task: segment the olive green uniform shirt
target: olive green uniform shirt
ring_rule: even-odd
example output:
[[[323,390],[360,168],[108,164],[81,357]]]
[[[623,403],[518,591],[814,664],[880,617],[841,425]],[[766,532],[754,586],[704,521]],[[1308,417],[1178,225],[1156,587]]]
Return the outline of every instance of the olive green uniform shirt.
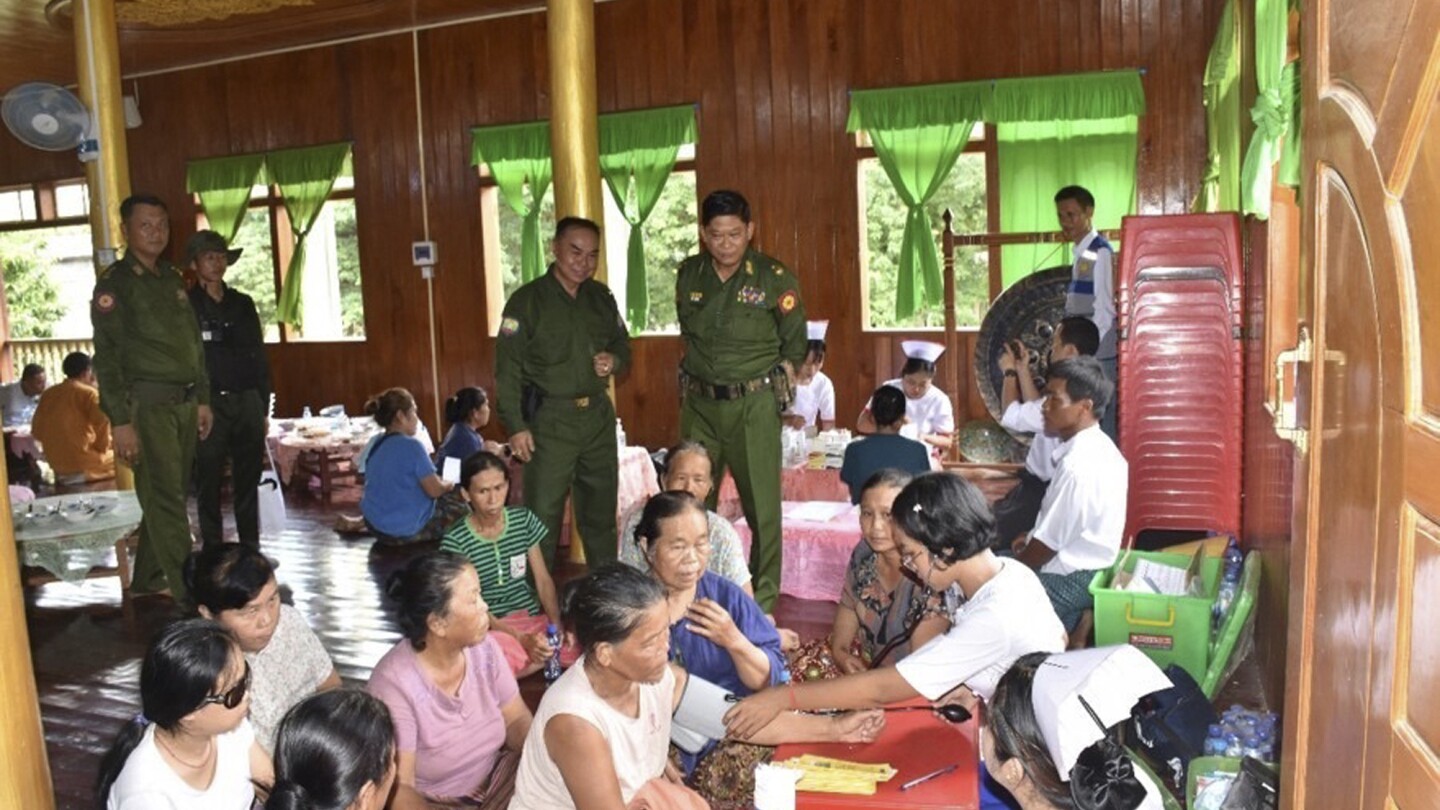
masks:
[[[95,351],[93,365],[101,396],[101,407],[115,426],[131,424],[131,389],[135,380],[195,387],[195,400],[202,405],[210,404],[210,388],[205,366],[201,337],[180,270],[164,258],[157,259],[155,270],[148,270],[127,251],[123,257],[102,271],[95,287],[92,308]]]
[[[805,311],[796,278],[779,261],[750,248],[729,280],[721,281],[714,268],[711,255],[705,252],[685,259],[677,270],[677,315],[686,350],[682,365],[684,372],[707,383],[725,385],[742,383],[769,374],[781,360],[789,360],[796,369],[804,362],[807,346]]]
[[[527,384],[537,387],[546,397],[570,399],[608,394],[608,380],[595,374],[593,356],[604,351],[615,356],[614,375],[630,365],[629,333],[608,286],[591,278],[581,284],[573,299],[556,278],[553,264],[545,275],[520,287],[506,303],[498,339],[496,365],[497,411],[511,434],[530,429],[521,412],[521,388]]]

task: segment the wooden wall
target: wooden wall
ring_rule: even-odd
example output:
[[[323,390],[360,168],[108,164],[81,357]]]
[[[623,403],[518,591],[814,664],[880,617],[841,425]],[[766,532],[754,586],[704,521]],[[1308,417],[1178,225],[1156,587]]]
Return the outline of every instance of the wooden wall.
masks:
[[[850,89],[1123,68],[1144,68],[1149,113],[1141,120],[1138,187],[1141,213],[1182,213],[1197,189],[1205,152],[1200,80],[1219,11],[1219,0],[927,0],[618,0],[596,5],[598,93],[602,112],[697,102],[700,134],[696,163],[699,193],[730,186],[748,194],[757,218],[757,245],[796,269],[810,315],[831,320],[829,373],[835,379],[840,422],[851,421],[876,383],[899,367],[898,336],[861,333],[855,152],[844,130]],[[352,139],[355,143],[356,193],[368,334],[365,344],[290,344],[273,348],[280,411],[337,401],[358,409],[366,395],[389,385],[406,385],[422,400],[422,416],[432,422],[426,288],[409,259],[408,244],[427,235],[419,195],[427,191],[429,236],[440,245],[435,310],[442,395],[464,384],[492,385],[493,342],[486,336],[478,181],[469,163],[470,126],[532,120],[549,114],[544,14],[531,14],[430,29],[140,78],[146,125],[129,133],[133,186],[163,194],[175,211],[175,245],[184,244],[194,213],[183,192],[185,159]],[[634,369],[618,385],[619,411],[633,441],[656,447],[676,439],[678,338],[636,340]],[[44,163],[9,142],[0,148],[0,184],[76,174],[64,160]],[[984,414],[968,368],[973,340],[966,338],[957,393],[971,415]]]

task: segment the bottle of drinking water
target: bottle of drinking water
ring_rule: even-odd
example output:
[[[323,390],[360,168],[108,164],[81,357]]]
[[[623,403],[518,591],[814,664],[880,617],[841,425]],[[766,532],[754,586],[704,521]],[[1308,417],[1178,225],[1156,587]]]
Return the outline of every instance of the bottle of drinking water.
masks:
[[[552,684],[561,676],[562,672],[560,661],[560,654],[561,638],[558,628],[553,624],[546,624],[547,642],[552,649],[552,653],[545,663],[543,673],[544,679],[547,684]]]
[[[309,405],[305,405],[303,409],[302,414],[302,418],[307,420],[312,418],[312,411]]]

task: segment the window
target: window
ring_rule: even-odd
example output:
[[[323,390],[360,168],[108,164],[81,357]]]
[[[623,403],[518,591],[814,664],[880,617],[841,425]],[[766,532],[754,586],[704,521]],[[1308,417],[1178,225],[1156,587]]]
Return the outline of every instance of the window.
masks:
[[[865,327],[872,330],[893,329],[921,330],[944,328],[944,313],[941,306],[927,307],[904,321],[896,319],[896,294],[900,248],[907,211],[862,131],[857,141],[857,173],[859,182],[862,301]],[[976,124],[969,143],[941,187],[925,206],[934,227],[935,244],[939,245],[944,210],[952,211],[954,228],[958,233],[981,235],[998,230],[991,221],[988,169],[994,158],[985,124]],[[958,251],[955,268],[956,325],[962,328],[979,328],[990,300],[991,251],[983,245],[968,245]]]
[[[88,194],[84,179],[79,179],[0,189],[0,271],[3,275],[10,339],[22,341],[85,341],[91,337],[90,306],[95,280],[94,251],[88,219]]]
[[[282,329],[276,322],[277,301],[286,265],[294,248],[291,227],[279,186],[258,185],[252,189],[249,207],[231,246],[243,249],[241,257],[226,274],[227,284],[253,297],[268,342],[335,341],[364,340],[365,330],[361,274],[355,211],[353,174],[348,166],[337,180],[306,242],[306,260],[303,278],[301,326]],[[209,227],[203,213],[199,217],[200,227]]]
[[[679,328],[674,303],[675,271],[682,259],[699,251],[698,210],[694,164],[695,146],[688,143],[680,148],[677,162],[652,212],[643,225],[649,305],[646,324],[628,324],[632,335],[678,334]],[[491,336],[497,333],[503,304],[521,285],[521,218],[500,197],[499,188],[481,163],[481,211]],[[621,313],[626,313],[627,247],[631,229],[607,187],[602,187],[604,244],[608,288],[612,290]],[[550,259],[548,241],[555,231],[553,182],[541,200],[540,231],[547,263]]]

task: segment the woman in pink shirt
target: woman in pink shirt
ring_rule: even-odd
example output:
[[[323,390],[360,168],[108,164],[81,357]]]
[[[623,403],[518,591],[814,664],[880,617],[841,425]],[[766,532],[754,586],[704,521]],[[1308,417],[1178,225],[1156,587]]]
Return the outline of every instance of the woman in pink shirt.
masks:
[[[387,705],[395,722],[399,788],[392,808],[424,808],[430,803],[503,808],[510,802],[519,752],[533,720],[519,693],[517,684],[497,643],[489,635],[489,610],[481,595],[478,576],[467,558],[451,552],[436,552],[415,558],[388,581],[386,594],[395,601],[404,638],[375,666],[368,688]]]

